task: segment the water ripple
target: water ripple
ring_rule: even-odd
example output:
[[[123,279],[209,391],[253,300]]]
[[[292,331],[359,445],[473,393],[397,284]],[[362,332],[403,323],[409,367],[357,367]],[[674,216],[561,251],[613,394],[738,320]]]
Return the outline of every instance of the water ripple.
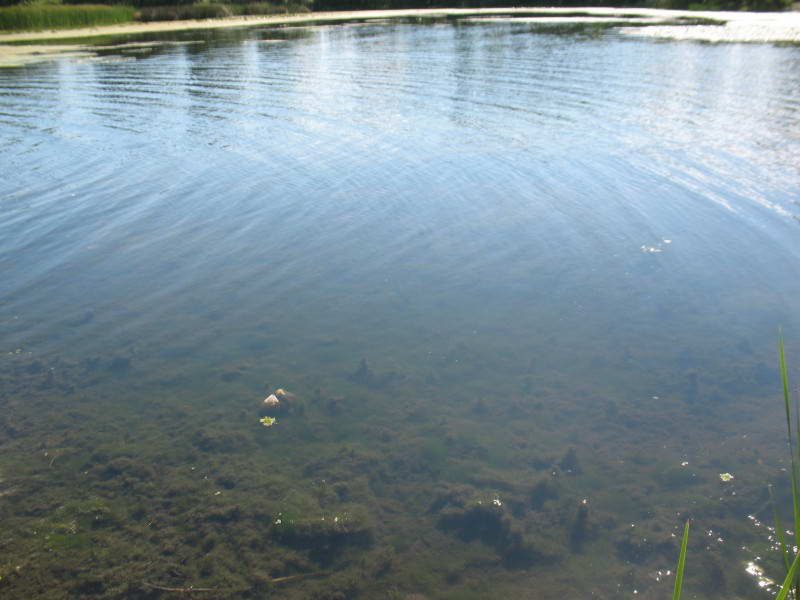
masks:
[[[778,255],[798,256],[792,238],[800,177],[799,80],[797,49],[661,43],[608,35],[590,38],[537,31],[520,24],[483,23],[464,26],[372,25],[229,32],[205,45],[173,45],[136,61],[79,63],[68,61],[0,73],[0,149],[6,169],[0,188],[0,266],[7,275],[1,296],[3,314],[28,315],[21,337],[44,342],[58,327],[55,313],[91,306],[125,306],[130,319],[91,332],[108,338],[164,324],[192,303],[227,306],[244,320],[271,307],[287,316],[317,314],[320,324],[336,310],[358,310],[386,289],[423,309],[447,305],[462,315],[521,310],[538,289],[550,290],[549,301],[538,295],[539,316],[590,295],[607,308],[618,301],[615,280],[639,273],[641,287],[681,289],[701,279],[732,297],[746,296],[741,273],[765,275]],[[675,246],[648,257],[640,252],[675,237]],[[656,260],[668,265],[659,284],[649,278]],[[286,37],[279,43],[265,43],[260,37]],[[479,308],[471,298],[492,299]],[[79,332],[66,329],[60,343]]]

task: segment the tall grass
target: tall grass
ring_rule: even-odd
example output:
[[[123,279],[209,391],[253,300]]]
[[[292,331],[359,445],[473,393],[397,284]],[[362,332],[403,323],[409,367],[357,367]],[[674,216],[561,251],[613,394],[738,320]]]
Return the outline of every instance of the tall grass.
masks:
[[[186,20],[197,19],[206,19],[230,17],[235,13],[230,5],[217,3],[198,3],[200,4],[171,5],[157,6],[142,8],[138,16],[139,20],[144,22],[157,21]]]
[[[795,581],[798,565],[798,561],[800,561],[800,552],[795,557],[788,571],[781,588],[775,599],[778,600],[784,600],[793,587],[793,582]],[[794,598],[797,598],[796,594]]]
[[[105,25],[131,22],[134,17],[134,9],[128,6],[90,5],[64,5],[37,4],[33,5],[22,5],[0,8],[0,31],[18,31],[84,27],[98,25]]]
[[[291,2],[278,4],[274,4],[267,2],[249,2],[236,5],[236,13],[242,15],[265,15],[293,13],[306,13],[310,12],[309,7],[301,2]]]
[[[0,8],[0,31],[26,31],[65,28],[73,28],[131,22],[136,18],[144,22],[177,20],[222,18],[240,15],[266,15],[310,12],[307,4],[302,0],[286,0],[276,3],[265,2],[237,3],[200,2],[192,4],[184,4],[178,3],[160,6],[150,6],[141,8],[137,14],[133,7],[114,5],[61,5],[59,0],[39,0],[34,3]]]
[[[236,3],[230,4],[201,2],[193,4],[180,4],[145,7],[140,10],[138,17],[142,22],[197,19],[221,18],[242,15],[268,15],[309,12],[309,8],[301,2],[276,4],[267,2]]]
[[[790,457],[790,474],[792,497],[792,511],[794,523],[795,541],[795,546],[800,549],[800,491],[798,487],[800,460],[800,408],[797,397],[795,398],[794,413],[794,433],[793,431],[792,406],[789,379],[785,356],[784,336],[780,333],[778,346],[779,362],[787,429],[787,438]],[[791,554],[790,550],[784,539],[780,521],[777,515],[777,509],[774,509],[776,529],[783,559],[787,569],[787,577],[784,586],[794,587],[795,599],[800,598],[800,579],[796,578],[797,563],[800,553],[795,557],[790,567]]]

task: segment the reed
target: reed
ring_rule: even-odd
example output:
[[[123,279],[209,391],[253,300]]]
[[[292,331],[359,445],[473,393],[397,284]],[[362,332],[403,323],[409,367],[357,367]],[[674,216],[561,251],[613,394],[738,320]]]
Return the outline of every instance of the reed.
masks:
[[[794,409],[794,431],[793,426],[792,406],[788,370],[786,363],[784,339],[782,333],[779,336],[778,348],[779,362],[787,430],[787,439],[790,456],[790,475],[792,498],[792,513],[794,522],[795,546],[800,548],[800,491],[798,487],[800,460],[800,408],[797,397],[795,397]],[[788,545],[785,541],[782,528],[777,509],[773,503],[773,512],[775,520],[775,526],[783,559],[787,572],[787,577],[783,587],[789,586],[795,589],[794,598],[800,598],[800,580],[796,576],[798,558],[800,553],[791,560],[791,552]]]
[[[690,521],[687,519],[684,529],[682,541],[676,573],[673,595],[673,600],[680,600],[681,595],[684,569],[685,568],[686,554],[688,542]]]
[[[0,31],[22,31],[71,28],[124,23],[133,21],[135,11],[132,7],[116,5],[70,5],[32,4],[0,8]]]
[[[781,588],[776,596],[776,600],[784,600],[791,590],[792,590],[795,579],[798,566],[798,562],[800,559],[800,552],[795,557],[788,571]]]

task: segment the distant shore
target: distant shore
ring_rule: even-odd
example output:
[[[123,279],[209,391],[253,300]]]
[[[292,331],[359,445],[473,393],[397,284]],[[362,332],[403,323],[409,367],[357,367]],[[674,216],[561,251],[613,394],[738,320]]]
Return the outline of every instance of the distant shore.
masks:
[[[89,38],[93,37],[271,25],[301,25],[307,23],[332,23],[353,20],[379,20],[399,18],[448,16],[467,17],[484,17],[523,16],[530,13],[558,16],[575,15],[590,16],[605,20],[630,21],[632,26],[623,28],[624,33],[637,36],[716,42],[773,42],[800,43],[800,12],[778,13],[764,13],[666,10],[599,7],[561,7],[547,8],[531,7],[527,8],[440,9],[415,9],[308,13],[291,15],[252,16],[217,19],[134,23],[86,28],[0,34],[0,66],[11,66],[52,59],[56,56],[80,53],[87,49],[79,44],[61,45],[19,45],[19,43]],[[679,25],[666,23],[681,18],[697,19],[702,18],[718,21],[721,25]],[[648,27],[636,27],[637,21],[647,23]]]

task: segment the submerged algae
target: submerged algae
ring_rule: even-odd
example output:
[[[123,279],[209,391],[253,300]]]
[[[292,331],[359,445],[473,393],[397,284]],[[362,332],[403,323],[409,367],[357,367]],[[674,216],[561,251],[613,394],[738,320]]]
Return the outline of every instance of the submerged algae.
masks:
[[[608,473],[609,465],[573,442],[559,444],[543,428],[532,441],[529,429],[508,427],[507,412],[545,424],[561,420],[560,408],[495,390],[479,415],[469,406],[447,400],[418,405],[418,384],[395,378],[387,390],[367,388],[345,376],[325,383],[332,394],[346,396],[347,420],[328,412],[325,393],[307,393],[312,400],[304,412],[287,419],[267,437],[252,429],[252,412],[246,400],[222,410],[214,403],[186,410],[195,391],[160,393],[159,374],[151,384],[139,358],[124,373],[84,368],[81,362],[13,355],[0,363],[1,401],[14,410],[3,412],[1,471],[14,492],[1,500],[0,514],[9,527],[0,542],[7,555],[19,557],[19,574],[3,566],[2,592],[9,597],[60,598],[53,588],[53,573],[75,578],[74,594],[112,599],[162,588],[208,587],[220,595],[262,593],[280,584],[283,598],[382,597],[425,592],[430,598],[481,597],[499,590],[511,594],[536,580],[544,598],[558,596],[561,584],[547,577],[585,556],[605,552],[603,561],[611,576],[643,590],[659,590],[648,574],[674,551],[674,529],[681,524],[672,507],[681,505],[681,490],[652,472],[651,462],[633,462],[611,471],[617,480],[630,482],[616,493],[596,483],[598,469]],[[749,536],[745,527],[735,531],[727,522],[747,505],[716,501],[714,494],[706,477],[692,485],[693,513],[740,540]],[[527,398],[547,398],[562,393],[539,382]],[[705,571],[690,576],[695,590],[708,585],[713,559]],[[247,375],[228,381],[209,376],[225,389],[250,385]],[[653,495],[663,480],[672,495],[659,504]],[[725,589],[736,590],[747,584],[731,575]],[[130,402],[107,401],[125,387]],[[486,433],[497,426],[505,426],[504,438]],[[301,391],[316,389],[298,379],[292,385]],[[711,554],[727,557],[729,550],[720,544]],[[581,513],[582,500],[590,497],[591,512]],[[593,419],[610,419],[602,409],[589,415]],[[625,494],[631,510],[619,500]]]

